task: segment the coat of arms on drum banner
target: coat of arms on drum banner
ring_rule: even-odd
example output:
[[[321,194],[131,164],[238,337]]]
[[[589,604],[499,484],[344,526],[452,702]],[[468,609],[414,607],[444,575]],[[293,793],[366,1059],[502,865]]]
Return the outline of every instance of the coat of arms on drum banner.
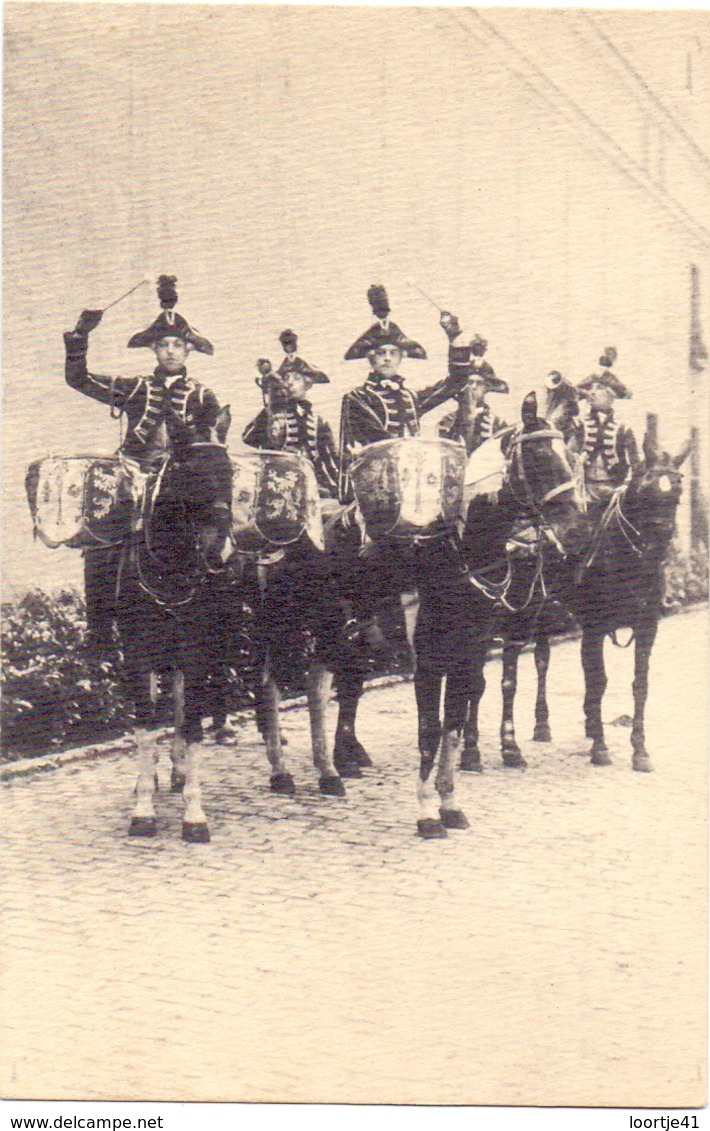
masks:
[[[370,536],[413,537],[428,537],[442,520],[448,524],[455,522],[461,501],[466,453],[462,446],[446,440],[433,441],[408,439],[384,441],[369,445],[352,464],[351,476],[357,500]]]
[[[26,489],[36,535],[49,547],[89,548],[117,543],[128,532],[129,517],[123,490],[124,472],[118,459],[113,457],[80,456],[76,457],[50,457],[34,462],[29,466],[26,477]]]
[[[238,552],[249,553],[268,552],[295,542],[305,532],[318,548],[324,547],[317,481],[309,463],[294,453],[263,451],[255,451],[232,456],[233,471],[232,528],[234,542]]]

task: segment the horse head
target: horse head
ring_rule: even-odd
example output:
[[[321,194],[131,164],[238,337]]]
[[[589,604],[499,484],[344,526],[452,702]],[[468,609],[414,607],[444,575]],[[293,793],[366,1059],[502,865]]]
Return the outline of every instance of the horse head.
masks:
[[[691,450],[688,445],[675,457],[660,449],[655,441],[647,435],[644,440],[643,449],[644,458],[634,471],[625,493],[623,501],[623,511],[625,516],[635,527],[643,544],[663,554],[667,549],[674,532],[677,508],[682,494],[682,474],[679,469]]]
[[[581,519],[582,503],[562,433],[538,415],[537,397],[533,392],[524,398],[521,410],[522,424],[505,442],[507,464],[504,488],[517,506],[521,516],[529,517],[532,523],[541,526],[565,553],[577,553],[586,537],[586,526]]]
[[[232,469],[226,446],[216,442],[203,442],[194,444],[175,454],[169,461],[154,510],[156,514],[161,504],[181,518],[190,532],[198,552],[210,568],[219,568],[231,552],[229,541],[231,523]]]

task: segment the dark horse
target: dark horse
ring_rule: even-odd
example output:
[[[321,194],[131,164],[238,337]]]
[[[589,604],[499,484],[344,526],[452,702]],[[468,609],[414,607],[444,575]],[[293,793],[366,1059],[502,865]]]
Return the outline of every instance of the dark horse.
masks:
[[[225,584],[222,562],[230,526],[231,466],[225,446],[217,443],[200,443],[170,457],[159,475],[149,482],[141,506],[135,509],[133,532],[122,549],[116,605],[116,617],[123,648],[125,690],[135,705],[135,737],[139,753],[139,770],[134,813],[129,831],[132,836],[154,836],[157,828],[153,803],[157,749],[150,735],[153,713],[150,689],[152,671],[180,672],[179,686],[184,690],[184,701],[176,715],[176,745],[173,758],[172,788],[183,792],[185,811],[181,836],[191,842],[208,842],[210,835],[201,800],[200,771],[201,722],[205,669],[220,658],[213,655],[216,640],[223,635],[218,629],[234,611],[233,595]]]
[[[648,436],[643,445],[644,460],[635,470],[629,483],[618,490],[603,513],[587,516],[583,551],[575,558],[557,564],[547,575],[548,589],[531,610],[503,618],[497,629],[506,639],[503,655],[504,725],[514,744],[513,712],[519,654],[525,642],[535,636],[535,663],[538,679],[533,740],[545,742],[551,740],[546,684],[550,655],[549,640],[543,628],[551,604],[566,609],[582,629],[582,662],[585,679],[584,711],[586,735],[592,739],[591,763],[600,767],[611,763],[601,716],[601,705],[607,683],[603,654],[605,637],[630,627],[635,641],[634,714],[632,727],[633,769],[649,773],[653,768],[645,746],[644,716],[648,690],[649,662],[664,599],[663,566],[673,533],[682,489],[680,467],[689,453],[687,448],[674,458],[661,451]],[[471,705],[465,729],[462,769],[481,770],[477,724],[478,698]]]
[[[538,675],[538,696],[536,705],[534,741],[550,741],[546,694],[546,677],[550,651],[549,636],[567,618],[571,622],[571,614],[565,614],[558,603],[549,600],[550,571],[555,562],[549,560],[544,574],[526,592],[523,585],[526,575],[531,582],[537,565],[532,555],[526,563],[519,560],[517,566],[519,592],[509,594],[511,600],[497,601],[490,634],[502,642],[502,715],[500,731],[501,751],[504,766],[526,769],[527,764],[516,741],[514,722],[514,706],[517,687],[517,668],[520,651],[528,641],[535,639],[535,662]],[[574,386],[556,371],[546,378],[543,394],[543,416],[549,426],[558,431],[566,445],[572,434],[579,404],[579,396]],[[463,745],[460,768],[464,771],[482,772],[479,744],[478,712],[485,685],[482,656],[480,671],[475,681],[464,728]],[[581,500],[583,496],[583,470],[577,456],[567,448],[566,452]],[[576,532],[581,542],[585,536],[585,526],[581,522]]]
[[[592,739],[591,763],[600,767],[611,763],[601,715],[601,705],[607,683],[603,653],[605,637],[622,628],[631,628],[635,644],[633,692],[634,711],[631,735],[633,770],[648,772],[653,769],[645,744],[644,715],[648,692],[649,662],[661,614],[664,591],[663,565],[674,532],[676,513],[682,490],[682,476],[679,469],[688,453],[688,448],[674,458],[664,452],[647,435],[643,445],[644,460],[636,468],[629,483],[620,488],[590,532],[590,542],[573,575],[566,569],[559,596],[583,629],[581,653],[585,680],[584,716],[587,736]],[[546,668],[540,665],[543,685]]]
[[[257,648],[263,667],[261,710],[267,754],[271,766],[270,787],[275,792],[292,796],[295,792],[295,782],[285,763],[278,709],[282,690],[304,683],[308,702],[313,760],[318,773],[320,792],[333,797],[345,797],[345,787],[331,756],[325,728],[325,712],[334,673],[340,669],[348,643],[344,635],[344,617],[326,556],[304,535],[286,550],[277,562],[257,565],[260,596],[257,617]]]
[[[454,775],[470,698],[480,699],[486,650],[495,622],[496,608],[529,602],[543,582],[551,561],[579,548],[579,491],[559,432],[537,416],[536,396],[531,395],[523,402],[521,426],[507,437],[507,465],[505,481],[493,500],[486,496],[473,499],[467,507],[461,537],[446,537],[418,548],[418,584],[421,604],[415,636],[417,659],[415,686],[419,723],[420,770],[418,834],[424,838],[445,837],[447,828],[466,828],[469,823],[455,800]],[[520,752],[512,744],[507,750],[504,735],[504,764],[520,765]],[[445,676],[443,726],[440,716],[440,697]],[[431,778],[438,753],[439,761],[435,783]],[[433,787],[439,795],[438,813]]]

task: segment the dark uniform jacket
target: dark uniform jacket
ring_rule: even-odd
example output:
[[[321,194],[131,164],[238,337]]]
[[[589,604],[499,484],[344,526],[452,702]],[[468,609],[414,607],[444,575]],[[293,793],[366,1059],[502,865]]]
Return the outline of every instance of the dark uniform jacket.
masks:
[[[65,336],[67,351],[65,375],[67,383],[73,388],[125,415],[127,423],[127,431],[120,449],[123,454],[147,466],[160,459],[171,449],[177,452],[193,443],[212,439],[220,407],[216,397],[209,389],[188,378],[185,370],[178,374],[166,374],[159,367],[150,375],[127,378],[90,373],[87,368],[86,336],[74,333]]]
[[[473,442],[471,451],[475,451],[482,443],[494,434],[507,427],[506,422],[492,412],[491,407],[485,404],[474,410],[473,433]],[[439,423],[439,437],[454,441],[464,441],[463,423],[461,417],[461,408],[446,414]]]
[[[312,464],[322,497],[337,497],[338,473],[338,459],[331,426],[317,414],[309,400],[295,400],[274,411],[270,427],[267,410],[263,409],[244,431],[242,437],[245,443],[256,448],[269,450],[297,452],[305,456]]]
[[[637,445],[633,431],[615,418],[613,411],[603,412],[591,411],[578,419],[570,446],[580,455],[584,468],[585,482],[590,499],[604,502],[610,498],[614,490],[626,482],[639,461]]]
[[[468,372],[464,365],[459,365],[456,353],[452,347],[449,357],[449,376],[426,389],[416,392],[404,387],[402,378],[384,379],[371,372],[364,384],[343,397],[341,419],[339,495],[342,503],[350,502],[353,497],[348,475],[349,464],[362,447],[382,440],[402,438],[420,435],[420,417],[456,394],[467,378]]]

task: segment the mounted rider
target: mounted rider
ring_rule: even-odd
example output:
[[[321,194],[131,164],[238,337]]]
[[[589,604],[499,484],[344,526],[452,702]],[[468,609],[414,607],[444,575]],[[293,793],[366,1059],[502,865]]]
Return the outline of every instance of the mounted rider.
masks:
[[[600,516],[616,491],[629,480],[639,461],[638,446],[632,429],[615,417],[614,400],[619,399],[631,399],[631,392],[612,370],[617,354],[616,348],[608,347],[599,359],[600,370],[593,373],[577,385],[578,392],[587,402],[587,410],[578,420],[570,445],[580,456],[584,471],[585,485],[591,514]]]
[[[174,276],[161,275],[158,280],[158,296],[162,312],[149,327],[129,338],[128,348],[149,348],[154,351],[158,364],[152,374],[127,378],[90,372],[87,363],[89,333],[101,323],[103,310],[84,310],[73,330],[64,333],[66,354],[65,377],[70,387],[110,407],[112,416],[126,416],[126,432],[118,450],[129,483],[139,483],[144,476],[160,468],[171,451],[179,452],[200,441],[224,440],[228,426],[228,409],[222,410],[214,392],[187,377],[185,362],[191,350],[210,355],[214,353],[212,344],[194,330],[174,308],[178,300]],[[85,552],[84,563],[88,642],[99,650],[111,648],[118,552],[115,547]]]
[[[308,364],[298,353],[298,338],[292,330],[288,329],[281,333],[279,340],[284,350],[284,358],[275,373],[269,359],[260,359],[257,366],[261,374],[257,381],[263,391],[265,406],[252,422],[245,428],[242,438],[246,444],[259,449],[294,452],[304,455],[313,466],[322,500],[337,499],[338,479],[338,458],[331,425],[317,414],[308,396],[312,385],[330,383],[325,373]]]
[[[468,377],[465,388],[455,396],[459,403],[458,409],[446,414],[439,423],[438,432],[440,438],[465,443],[469,455],[494,435],[507,427],[506,421],[492,411],[486,400],[488,393],[509,394],[509,386],[505,381],[497,377],[492,366],[483,358],[489,343],[477,333],[469,344],[470,358],[468,365]],[[472,403],[470,407],[461,404],[464,394],[469,394]]]
[[[423,390],[414,392],[405,386],[399,367],[404,357],[420,360],[426,359],[426,352],[420,344],[406,336],[396,323],[390,320],[390,306],[385,287],[373,284],[368,290],[367,297],[376,320],[346,351],[345,360],[368,359],[371,369],[365,383],[344,396],[342,404],[340,442],[340,478],[339,493],[342,502],[349,503],[353,496],[348,474],[349,465],[362,448],[378,441],[419,436],[421,417],[457,393],[468,376],[469,350],[453,343],[460,334],[458,320],[447,312],[442,312],[440,322],[450,340],[448,376]]]
[[[188,378],[185,363],[191,350],[210,355],[214,352],[212,344],[190,327],[186,320],[174,310],[178,300],[174,276],[161,275],[158,281],[158,296],[162,312],[149,327],[129,338],[128,348],[152,348],[159,363],[151,375],[131,377],[108,376],[90,372],[87,365],[88,335],[101,321],[103,311],[83,310],[74,330],[64,334],[66,353],[65,377],[70,387],[110,407],[113,415],[126,417],[127,429],[118,452],[146,472],[158,466],[171,450],[214,438],[220,412],[219,402],[211,390]]]

